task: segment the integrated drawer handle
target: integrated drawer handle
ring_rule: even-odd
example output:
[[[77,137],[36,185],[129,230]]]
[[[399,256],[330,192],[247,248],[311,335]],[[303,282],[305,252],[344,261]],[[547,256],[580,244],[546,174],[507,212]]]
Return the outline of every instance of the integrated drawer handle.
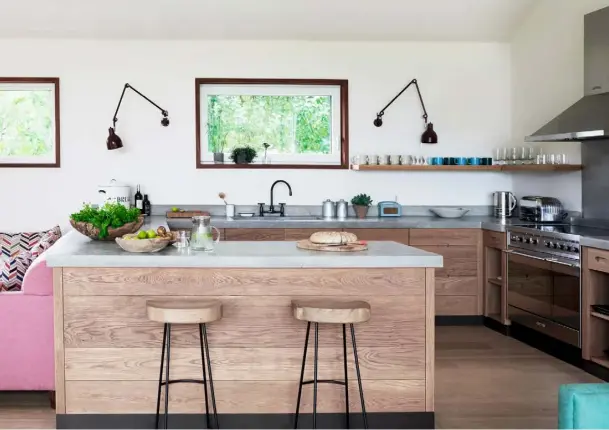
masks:
[[[543,328],[546,328],[546,324],[540,322],[536,322],[536,325]]]
[[[598,256],[596,256],[595,259],[597,262],[606,261],[606,258]]]

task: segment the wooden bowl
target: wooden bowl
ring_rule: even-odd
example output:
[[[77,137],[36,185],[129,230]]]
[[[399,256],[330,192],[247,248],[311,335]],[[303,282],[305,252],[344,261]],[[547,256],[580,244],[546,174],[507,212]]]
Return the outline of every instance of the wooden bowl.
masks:
[[[144,222],[144,216],[140,216],[136,222],[129,223],[117,228],[108,228],[108,236],[104,238],[99,238],[99,229],[91,224],[83,222],[76,222],[70,218],[70,223],[75,230],[88,237],[94,240],[111,241],[124,235],[138,231]]]
[[[115,239],[116,243],[125,251],[135,253],[152,253],[161,251],[170,244],[172,240],[163,238],[145,239],[128,239],[123,237]],[[125,235],[126,238],[131,236],[135,237],[135,235]]]

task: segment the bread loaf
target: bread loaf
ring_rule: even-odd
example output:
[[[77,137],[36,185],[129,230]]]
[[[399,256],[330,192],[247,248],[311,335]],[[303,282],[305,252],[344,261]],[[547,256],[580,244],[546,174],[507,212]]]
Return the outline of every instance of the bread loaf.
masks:
[[[339,245],[357,242],[357,237],[355,234],[347,232],[335,232],[329,231],[327,232],[319,232],[313,233],[310,237],[310,241],[315,244],[328,245]]]

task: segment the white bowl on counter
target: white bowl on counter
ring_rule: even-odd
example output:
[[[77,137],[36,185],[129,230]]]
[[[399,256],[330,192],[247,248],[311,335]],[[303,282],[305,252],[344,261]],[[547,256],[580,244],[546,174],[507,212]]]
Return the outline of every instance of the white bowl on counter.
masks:
[[[430,208],[430,211],[437,216],[443,218],[461,218],[470,211],[469,209],[457,208],[439,207],[437,208]]]

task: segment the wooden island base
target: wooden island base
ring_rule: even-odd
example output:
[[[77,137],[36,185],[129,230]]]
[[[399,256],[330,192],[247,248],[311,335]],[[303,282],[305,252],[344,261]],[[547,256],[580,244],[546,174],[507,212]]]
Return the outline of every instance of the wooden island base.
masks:
[[[57,414],[57,428],[154,428],[163,326],[146,318],[146,300],[169,296],[177,298],[202,297],[219,299],[223,304],[223,319],[208,326],[216,399],[221,428],[292,428],[307,323],[293,319],[290,305],[292,298],[318,296],[349,300],[365,300],[371,304],[371,321],[355,326],[362,379],[370,428],[434,428],[434,268],[301,269],[121,268],[78,268],[60,267],[54,269]],[[201,378],[202,371],[197,326],[175,326],[172,331],[170,378]],[[170,387],[170,427],[205,427],[203,386],[176,384]],[[341,326],[319,325],[319,379],[343,379],[342,330]],[[318,392],[318,428],[344,428],[344,387],[322,383]],[[353,428],[362,425],[360,407],[351,346],[349,346],[350,409]],[[311,427],[312,384],[304,388],[301,406],[301,428]],[[305,379],[312,379],[313,342],[311,338]]]

